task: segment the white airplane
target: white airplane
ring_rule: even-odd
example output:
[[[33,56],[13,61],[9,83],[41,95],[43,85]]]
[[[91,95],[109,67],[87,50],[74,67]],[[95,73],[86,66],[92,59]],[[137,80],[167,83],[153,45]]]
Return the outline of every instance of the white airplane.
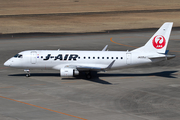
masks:
[[[168,50],[166,50],[170,35],[173,23],[171,22],[165,22],[159,29],[149,40],[144,46],[138,48],[131,51],[106,51],[106,50],[108,46],[107,44],[102,51],[84,51],[62,50],[30,50],[21,52],[16,55],[5,62],[4,65],[10,67],[22,68],[26,69],[23,71],[27,72],[26,76],[29,77],[30,75],[29,69],[34,69],[38,68],[43,69],[52,69],[59,70],[62,77],[71,77],[77,75],[82,71],[86,72],[86,76],[88,80],[89,79],[91,78],[91,71],[98,71],[96,72],[103,71],[112,70],[124,68],[147,63],[157,62],[165,60],[168,60],[175,57],[175,55],[167,55]]]

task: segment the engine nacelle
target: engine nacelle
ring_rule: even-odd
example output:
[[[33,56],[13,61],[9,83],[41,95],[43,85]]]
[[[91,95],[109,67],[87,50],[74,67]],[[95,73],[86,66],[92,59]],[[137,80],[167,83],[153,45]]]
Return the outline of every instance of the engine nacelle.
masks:
[[[64,68],[60,69],[60,76],[63,77],[72,77],[76,75],[79,75],[79,71],[75,70],[71,68]]]

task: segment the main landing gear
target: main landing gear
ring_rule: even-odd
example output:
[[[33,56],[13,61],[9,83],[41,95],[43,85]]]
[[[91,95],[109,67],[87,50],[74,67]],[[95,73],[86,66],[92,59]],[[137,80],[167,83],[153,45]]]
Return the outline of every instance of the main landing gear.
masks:
[[[90,70],[89,72],[86,72],[86,79],[91,79],[92,77]]]
[[[24,72],[26,72],[26,77],[30,77],[30,70],[29,69],[25,69]]]

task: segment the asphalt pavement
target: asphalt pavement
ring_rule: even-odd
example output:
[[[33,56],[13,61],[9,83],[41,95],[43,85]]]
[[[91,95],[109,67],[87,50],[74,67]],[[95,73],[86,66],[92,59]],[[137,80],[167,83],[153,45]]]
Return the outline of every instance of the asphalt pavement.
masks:
[[[179,120],[180,118],[180,46],[180,31],[174,30],[172,32],[168,46],[169,54],[175,54],[176,58],[158,63],[123,69],[112,71],[102,72],[95,74],[91,80],[85,79],[84,73],[77,77],[63,78],[59,77],[59,71],[51,70],[31,70],[31,77],[26,78],[23,69],[8,68],[2,65],[5,61],[19,52],[26,50],[54,50],[58,49],[67,50],[102,50],[104,46],[108,44],[108,51],[118,50],[121,51],[131,50],[137,47],[143,46],[156,31],[157,30],[151,30],[149,31],[137,31],[107,33],[91,34],[69,34],[64,35],[52,34],[48,36],[38,35],[15,35],[8,37],[0,37],[0,115],[0,119],[5,120]]]

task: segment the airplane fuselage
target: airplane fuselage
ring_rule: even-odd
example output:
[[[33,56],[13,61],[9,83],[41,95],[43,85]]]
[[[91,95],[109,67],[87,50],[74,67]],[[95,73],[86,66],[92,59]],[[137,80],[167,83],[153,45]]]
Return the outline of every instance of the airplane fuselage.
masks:
[[[70,51],[58,50],[30,50],[28,51],[23,51],[18,54],[23,56],[19,57],[13,57],[7,61],[7,65],[8,63],[10,67],[16,67],[28,69],[32,68],[49,69],[54,69],[58,70],[68,65],[90,66],[92,66],[100,68],[104,68],[108,66],[111,62],[115,60],[114,64],[112,65],[111,70],[122,68],[126,66],[131,66],[139,64],[148,63],[153,62],[149,58],[142,54],[137,54],[132,52],[126,51],[74,51],[68,50]]]

